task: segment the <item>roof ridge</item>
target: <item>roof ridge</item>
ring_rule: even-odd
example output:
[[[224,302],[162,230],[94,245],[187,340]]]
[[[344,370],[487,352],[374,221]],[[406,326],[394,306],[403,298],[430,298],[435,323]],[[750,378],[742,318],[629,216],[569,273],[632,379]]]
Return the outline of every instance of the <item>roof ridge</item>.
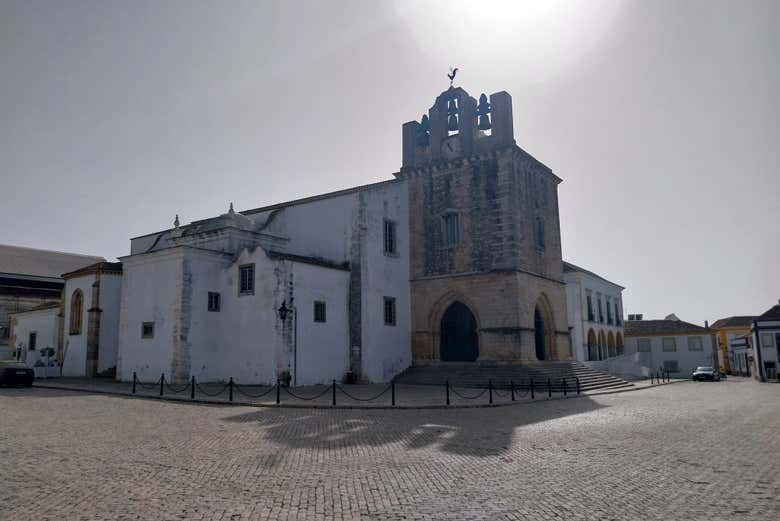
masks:
[[[106,259],[102,256],[84,254],[82,253],[75,253],[63,251],[29,247],[30,246],[21,246],[8,244],[4,244],[0,243],[0,248],[9,248],[37,252],[56,253],[66,255],[98,259]]]

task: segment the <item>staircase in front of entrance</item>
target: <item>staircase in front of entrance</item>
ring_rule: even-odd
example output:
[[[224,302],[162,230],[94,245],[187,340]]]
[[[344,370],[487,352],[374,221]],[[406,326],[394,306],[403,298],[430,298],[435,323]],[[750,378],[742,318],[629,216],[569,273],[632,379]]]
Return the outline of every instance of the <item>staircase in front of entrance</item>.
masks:
[[[519,363],[503,363],[480,361],[476,362],[438,362],[411,367],[396,377],[395,382],[399,384],[442,385],[449,381],[450,385],[463,387],[484,388],[491,382],[495,388],[508,388],[512,382],[516,386],[527,386],[532,378],[535,387],[541,391],[547,389],[548,378],[554,392],[561,392],[565,377],[567,389],[571,391],[575,389],[577,379],[579,379],[581,391],[604,389],[615,390],[634,387],[631,383],[611,375],[593,370],[583,364],[572,361],[531,361]]]

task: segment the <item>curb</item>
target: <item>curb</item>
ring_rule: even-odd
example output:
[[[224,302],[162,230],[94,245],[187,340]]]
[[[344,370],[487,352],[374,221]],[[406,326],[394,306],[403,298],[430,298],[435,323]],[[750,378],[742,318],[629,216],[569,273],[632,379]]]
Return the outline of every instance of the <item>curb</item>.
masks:
[[[197,398],[193,399],[175,396],[161,396],[137,394],[132,394],[128,392],[83,388],[34,382],[33,387],[47,389],[53,389],[130,398],[214,406],[238,406],[275,409],[288,409],[333,410],[337,409],[352,410],[425,410],[448,409],[473,409],[506,407],[546,402],[615,394],[653,389],[667,385],[689,382],[690,381],[681,379],[662,384],[657,384],[644,387],[633,387],[610,390],[587,392],[579,395],[563,396],[489,404],[425,405],[381,405],[373,406],[351,405],[295,404],[268,404],[235,400],[231,402]]]

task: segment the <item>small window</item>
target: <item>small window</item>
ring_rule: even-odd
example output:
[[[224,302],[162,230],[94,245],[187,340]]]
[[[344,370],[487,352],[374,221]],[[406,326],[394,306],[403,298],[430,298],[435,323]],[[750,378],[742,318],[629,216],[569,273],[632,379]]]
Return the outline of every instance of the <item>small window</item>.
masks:
[[[589,293],[587,296],[587,307],[588,321],[592,321],[591,322],[595,321],[595,318],[593,310],[592,299],[592,297]]]
[[[619,309],[618,302],[614,302],[615,320],[615,324],[620,326],[621,322],[620,312]]]
[[[154,336],[154,322],[143,322],[142,325],[142,338],[153,338]]]
[[[777,380],[777,374],[776,363],[771,361],[766,361],[768,362],[764,362],[764,366],[766,378],[772,380]]]
[[[396,233],[397,227],[395,222],[388,220],[384,220],[384,253],[387,255],[397,255],[397,237]]]
[[[702,337],[688,337],[688,351],[703,351]]]
[[[599,322],[602,323],[604,322],[604,318],[603,311],[602,302],[600,297],[599,296],[597,300],[598,308]]]
[[[83,294],[80,289],[76,289],[73,293],[71,299],[69,333],[71,335],[77,335],[81,334],[82,326],[83,304]]]
[[[221,308],[221,302],[220,293],[216,292],[208,292],[208,311],[215,312],[219,312]]]
[[[664,360],[663,365],[664,371],[672,373],[676,373],[679,372],[678,360]]]
[[[314,322],[322,322],[322,323],[326,322],[326,303],[322,301],[314,301]]]
[[[255,264],[247,264],[239,267],[239,275],[240,283],[239,294],[242,295],[254,294]]]
[[[30,332],[29,334],[29,338],[28,349],[31,351],[35,350],[37,346],[37,332]]]
[[[640,352],[650,352],[651,350],[651,340],[646,338],[642,338],[644,339],[638,339],[637,342],[637,351]]]
[[[443,244],[446,246],[453,246],[459,244],[460,236],[459,215],[456,213],[450,213],[443,216],[442,220],[443,230]]]
[[[663,338],[662,341],[662,348],[663,352],[676,352],[676,342],[675,338]]]
[[[394,326],[396,325],[396,299],[393,297],[384,297],[384,321],[385,325]]]
[[[761,336],[761,346],[765,348],[768,347],[773,347],[773,341],[772,334],[770,333],[762,333]]]

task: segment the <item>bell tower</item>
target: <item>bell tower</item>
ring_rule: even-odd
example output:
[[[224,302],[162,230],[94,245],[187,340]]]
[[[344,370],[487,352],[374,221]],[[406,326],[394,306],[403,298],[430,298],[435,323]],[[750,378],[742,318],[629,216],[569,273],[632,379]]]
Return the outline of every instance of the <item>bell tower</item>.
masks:
[[[413,361],[418,364],[433,361],[512,361],[570,358],[570,353],[561,254],[557,190],[560,180],[550,169],[523,150],[515,143],[511,96],[504,91],[472,98],[463,88],[451,86],[436,98],[433,105],[421,119],[402,125],[402,165],[397,177],[409,181],[410,265]]]

